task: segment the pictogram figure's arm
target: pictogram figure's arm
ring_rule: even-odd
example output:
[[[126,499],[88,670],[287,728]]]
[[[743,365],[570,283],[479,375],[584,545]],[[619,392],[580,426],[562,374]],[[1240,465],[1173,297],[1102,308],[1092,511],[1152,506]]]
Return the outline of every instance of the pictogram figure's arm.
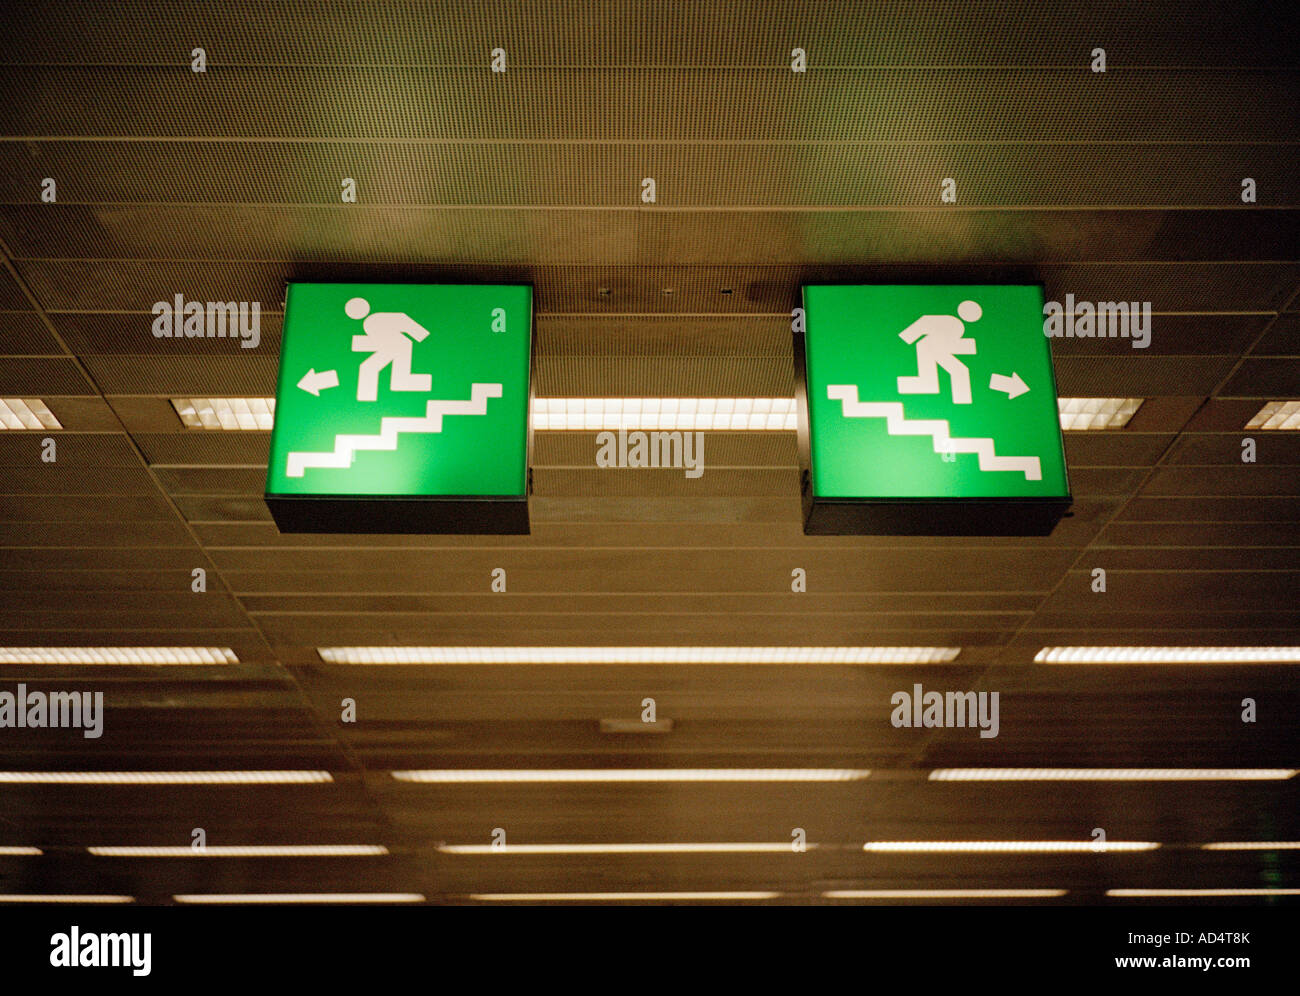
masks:
[[[429,336],[430,332],[413,319],[408,316],[404,316],[406,320],[403,331],[410,335],[416,342],[421,342]]]
[[[899,337],[909,344],[913,344],[927,333],[925,326],[926,318],[923,316],[899,333]]]

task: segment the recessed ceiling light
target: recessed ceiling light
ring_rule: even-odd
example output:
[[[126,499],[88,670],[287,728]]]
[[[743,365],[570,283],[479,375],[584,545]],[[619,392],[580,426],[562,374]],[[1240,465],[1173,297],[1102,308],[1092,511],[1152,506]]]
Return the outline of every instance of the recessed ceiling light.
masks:
[[[929,775],[929,780],[942,781],[1125,781],[1286,780],[1298,773],[1292,769],[1121,769],[1010,768],[1004,769],[964,768],[934,769]]]
[[[44,853],[40,848],[23,846],[0,846],[0,856],[39,856]]]
[[[1066,895],[1068,890],[1060,889],[937,889],[933,890],[835,890],[822,892],[824,898],[841,899],[972,899],[976,898],[999,899],[1026,898],[1054,898]]]
[[[1106,663],[1129,664],[1198,663],[1300,663],[1300,647],[1259,646],[1182,647],[1162,646],[1068,646],[1064,647],[1044,647],[1035,656],[1034,663],[1063,664],[1089,664]]]
[[[1062,429],[1068,431],[1119,429],[1125,427],[1141,405],[1144,399],[1140,398],[1058,398],[1058,407]]]
[[[332,782],[332,776],[327,771],[295,770],[246,770],[242,771],[49,771],[0,771],[0,783],[15,784],[142,785],[259,784],[303,784]]]
[[[716,398],[605,397],[601,398],[534,398],[532,405],[532,428],[539,430],[583,431],[604,430],[708,430],[746,431],[795,430],[797,426],[797,411],[794,397]]]
[[[252,398],[181,398],[171,399],[171,403],[185,427],[198,429],[249,430],[268,430],[272,428],[275,403],[274,397],[256,397]]]
[[[1264,404],[1258,413],[1249,420],[1245,428],[1250,429],[1275,430],[1300,430],[1300,401],[1291,400],[1289,401],[1270,401]]]
[[[0,429],[27,430],[51,429],[56,430],[64,428],[42,400],[36,399],[0,399]]]
[[[261,894],[180,894],[172,897],[175,902],[183,904],[366,904],[391,903],[422,903],[426,901],[425,895],[412,893],[323,893],[281,894],[265,893]]]
[[[388,855],[388,849],[380,845],[233,845],[219,846],[209,845],[201,849],[188,846],[95,846],[86,848],[90,854],[102,857],[141,858],[233,858],[288,857],[355,857]]]
[[[562,892],[540,893],[502,893],[470,894],[470,900],[489,902],[605,902],[696,901],[743,901],[776,899],[782,894],[775,891],[678,891],[674,892]]]
[[[205,647],[147,647],[0,647],[0,664],[77,665],[234,665],[240,662],[231,648]]]
[[[949,663],[959,655],[960,647],[707,647],[681,646],[637,647],[612,646],[568,647],[379,647],[318,647],[321,658],[328,663],[352,665],[379,664],[588,664],[907,664]]]
[[[1134,852],[1158,849],[1161,845],[1155,842],[1093,841],[874,841],[865,843],[862,850],[874,853],[1064,853],[1087,852]]]
[[[46,895],[32,894],[0,894],[0,904],[28,903],[33,904],[47,904],[51,903],[68,904],[125,904],[134,902],[134,897],[121,895],[71,894],[50,894]]]
[[[440,844],[437,849],[443,853],[461,855],[514,855],[619,854],[775,853],[796,853],[791,842],[770,843],[634,843],[612,844],[509,844],[500,847],[490,844],[456,845]],[[803,844],[807,850],[816,849],[817,844]]]
[[[1289,850],[1300,849],[1300,841],[1274,841],[1272,842],[1221,842],[1209,843],[1202,845],[1202,849],[1209,850],[1240,851],[1259,850]]]
[[[1229,888],[1217,889],[1213,888],[1191,889],[1151,889],[1135,888],[1133,889],[1107,889],[1105,895],[1115,897],[1197,897],[1270,896],[1289,896],[1300,895],[1300,889],[1262,888]]]
[[[446,769],[396,770],[391,772],[392,777],[400,781],[449,784],[463,783],[565,783],[644,782],[835,782],[861,780],[869,777],[871,771],[862,769],[756,769],[734,768],[711,769],[701,768],[679,769]]]

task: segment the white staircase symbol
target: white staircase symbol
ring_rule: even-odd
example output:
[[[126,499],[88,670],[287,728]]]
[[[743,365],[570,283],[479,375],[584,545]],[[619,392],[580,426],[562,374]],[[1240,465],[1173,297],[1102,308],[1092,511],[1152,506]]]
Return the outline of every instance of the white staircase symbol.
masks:
[[[422,417],[385,417],[380,420],[381,433],[373,435],[336,435],[334,451],[325,452],[290,452],[287,457],[286,474],[290,477],[302,477],[306,468],[328,468],[345,469],[351,466],[354,454],[362,450],[396,450],[401,433],[441,433],[442,420],[445,415],[485,415],[487,411],[487,398],[502,397],[503,384],[473,383],[470,401],[432,400],[427,402],[426,415]]]
[[[828,399],[841,400],[844,417],[877,417],[886,419],[889,435],[932,435],[935,453],[977,453],[980,471],[1022,471],[1026,480],[1041,480],[1041,465],[1038,457],[1006,457],[996,455],[992,438],[954,438],[949,435],[949,423],[945,420],[909,420],[905,418],[903,404],[894,402],[859,402],[857,385],[830,385],[827,389]]]

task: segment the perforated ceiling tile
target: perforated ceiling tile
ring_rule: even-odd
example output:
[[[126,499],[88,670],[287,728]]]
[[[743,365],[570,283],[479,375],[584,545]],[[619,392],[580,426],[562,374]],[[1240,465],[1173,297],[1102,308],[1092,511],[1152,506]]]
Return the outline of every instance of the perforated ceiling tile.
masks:
[[[1062,356],[1054,361],[1058,391],[1063,396],[1130,396],[1134,397],[1208,395],[1229,371],[1237,358],[1232,356],[1142,356],[1140,350],[1133,350],[1134,356]]]
[[[288,279],[323,282],[533,282],[536,311],[597,316],[625,314],[788,314],[799,302],[800,284],[845,282],[942,283],[956,276],[977,283],[1044,281],[1047,300],[1065,301],[1067,293],[1079,300],[1150,301],[1154,312],[1218,312],[1274,310],[1290,297],[1300,276],[1300,264],[1273,262],[1038,262],[1031,266],[990,263],[955,264],[886,262],[853,265],[793,264],[788,257],[769,265],[726,263],[697,266],[675,265],[667,254],[642,266],[613,266],[597,258],[583,265],[501,265],[381,263],[373,259],[327,262],[272,260],[249,264],[224,260],[111,260],[19,259],[16,264],[58,324],[60,310],[119,310],[145,315],[160,296],[183,290],[188,299],[256,301],[278,310]]]
[[[536,318],[534,346],[536,355],[550,357],[611,356],[669,356],[673,357],[758,356],[785,359],[792,352],[790,319],[781,315],[730,316],[723,317],[659,315],[561,316],[542,314]],[[715,289],[719,308],[740,295],[737,288],[721,287]]]
[[[79,256],[90,244],[101,257],[132,259],[295,259],[306,265],[314,261],[385,262],[394,267],[410,263],[472,265],[537,263],[583,265],[596,258],[608,263],[635,263],[635,209],[457,208],[411,208],[362,204],[343,209],[346,205],[275,208],[241,205],[186,206],[160,205],[101,208],[67,205],[56,213],[29,206],[0,206],[0,234],[17,256]],[[133,301],[130,308],[149,307],[161,296],[152,288],[143,302]],[[188,288],[164,287],[164,291],[189,293]]]
[[[1270,204],[1300,205],[1300,178],[1288,169],[1288,149],[1275,145],[1136,144],[1120,145],[967,144],[963,145],[836,143],[632,145],[628,144],[482,143],[233,142],[210,145],[199,158],[188,145],[165,142],[48,142],[0,145],[0,202],[24,203],[46,175],[77,177],[76,190],[65,190],[66,201],[82,204],[224,203],[239,204],[339,204],[340,177],[352,177],[368,205],[589,206],[629,207],[639,202],[641,176],[655,177],[664,206],[934,206],[937,176],[961,176],[960,204],[1010,207],[1078,205],[1181,206],[1204,202],[1207,186],[1227,190],[1252,173],[1270,177]]]
[[[175,516],[156,489],[153,495],[119,497],[72,495],[48,495],[37,504],[21,496],[0,495],[0,520],[10,523],[43,523],[47,524],[76,523],[85,528],[93,527],[103,532],[111,532],[113,524],[125,521],[153,521],[174,520]]]
[[[70,465],[81,467],[141,467],[140,457],[125,434],[113,434],[101,433],[87,434],[60,432],[57,437],[57,457]],[[0,467],[30,467],[34,460],[39,462],[43,438],[15,433],[0,432]]]
[[[1285,355],[1296,356],[1300,355],[1300,313],[1290,312],[1276,316],[1264,334],[1251,352],[1256,355]]]
[[[0,271],[0,310],[9,311],[31,311],[31,304],[7,271]]]
[[[240,495],[177,494],[173,496],[174,502],[186,520],[192,522],[264,522],[273,525],[270,513],[260,493],[250,492]]]
[[[200,467],[176,466],[159,466],[154,472],[164,488],[172,495],[204,495],[257,496],[263,493],[266,475],[263,467],[226,467],[211,465]]]
[[[745,356],[731,357],[621,356],[539,357],[534,362],[535,394],[539,397],[794,397],[794,368],[792,354],[784,358]]]
[[[1015,264],[1081,262],[1188,257],[1269,261],[1300,256],[1300,210],[1257,211],[1233,210],[1216,213],[1215,226],[1207,226],[1202,212],[1194,210],[1040,210],[974,208],[969,210],[919,209],[907,211],[837,210],[712,211],[644,212],[638,215],[638,245],[642,261],[648,264],[668,259],[691,264],[772,264],[798,257],[810,263],[850,266],[931,265],[938,258],[949,267],[987,264],[992,261]]]
[[[1283,70],[1155,69],[1142,72],[1140,87],[1111,87],[1103,104],[1081,54],[1076,68],[905,69],[883,74],[869,69],[834,69],[795,75],[785,63],[749,70],[719,68],[521,69],[495,75],[483,68],[385,67],[225,67],[196,88],[186,65],[101,67],[44,66],[0,67],[0,89],[35,95],[26,103],[8,105],[3,123],[7,134],[47,135],[53,122],[63,136],[396,138],[412,136],[435,140],[698,141],[1109,141],[1117,135],[1156,141],[1290,142],[1291,76]]]
[[[183,355],[90,355],[83,358],[106,395],[160,395],[169,397],[248,396],[274,396],[278,357],[257,355],[190,357]]]
[[[587,496],[594,498],[613,496],[706,498],[711,497],[783,497],[791,494],[790,489],[798,483],[796,467],[761,469],[707,469],[708,454],[706,445],[705,460],[707,472],[694,479],[687,477],[684,468],[645,469],[634,472],[616,473],[591,466],[586,469],[558,469],[538,468],[533,475],[534,491],[540,497]]]
[[[127,313],[52,313],[48,317],[70,350],[79,355],[96,354],[156,354],[162,356],[195,355],[197,363],[203,361],[197,357],[219,355],[248,357],[253,351],[241,344],[246,340],[237,326],[231,325],[226,336],[163,337],[154,335],[153,327],[158,315],[150,310]],[[274,301],[259,301],[257,350],[277,355],[280,347],[282,315],[278,310],[267,311],[262,305],[279,310],[280,304],[278,295]],[[174,307],[174,297],[160,281],[155,288],[159,297],[170,307]],[[185,292],[184,300],[205,304],[216,300]],[[248,301],[246,286],[239,300]],[[219,303],[225,304],[229,299],[222,299]]]
[[[391,0],[380,8],[357,0],[341,0],[325,8],[313,3],[283,2],[271,8],[250,1],[213,6],[190,2],[121,4],[121,31],[89,33],[73,13],[26,0],[10,4],[10,28],[0,46],[0,61],[155,64],[157,53],[192,43],[197,15],[215,66],[228,61],[215,53],[237,52],[242,64],[486,64],[486,54],[499,39],[509,39],[511,65],[650,65],[779,66],[788,63],[792,33],[814,57],[811,66],[1019,65],[1042,66],[1077,64],[1085,40],[1124,35],[1124,66],[1293,65],[1295,54],[1273,18],[1244,18],[1227,34],[1215,9],[1181,9],[1155,32],[1125,4],[1044,7],[1034,2],[975,3],[956,8],[936,0],[922,0],[902,6],[829,5],[815,0],[791,0],[776,7],[761,0],[738,0],[686,8],[649,8],[629,2],[582,3],[571,0],[537,0],[527,5],[472,5]]]
[[[54,395],[88,395],[96,393],[93,387],[77,368],[75,362],[69,358],[0,357],[0,394],[7,396],[38,397]]]
[[[1120,329],[1128,334],[1102,338],[1059,337],[1052,340],[1052,352],[1055,357],[1082,355],[1105,355],[1134,358],[1138,355],[1148,356],[1178,354],[1238,354],[1251,345],[1273,318],[1273,314],[1213,314],[1199,315],[1152,313],[1149,321],[1132,304],[1141,305],[1146,302],[1125,302],[1129,307],[1129,316],[1140,318],[1143,331],[1139,337],[1134,337],[1130,322]],[[1096,303],[1086,298],[1078,298],[1092,306]],[[1146,342],[1139,349],[1134,342]]]
[[[143,465],[96,466],[92,465],[41,465],[38,456],[28,466],[8,468],[4,476],[3,493],[10,495],[36,495],[57,497],[95,495],[120,496],[152,496],[158,493],[158,488]]]
[[[1243,358],[1241,365],[1217,394],[1226,397],[1263,397],[1272,398],[1300,395],[1300,358],[1293,357]]]
[[[34,313],[14,312],[0,312],[0,354],[13,354],[29,356],[42,355],[62,355],[63,351],[40,319]]]
[[[1207,474],[1204,468],[1171,466],[1161,468],[1144,486],[1141,493],[1145,496],[1179,496],[1194,497],[1209,496],[1260,497],[1265,496],[1290,497],[1300,496],[1300,477],[1293,466],[1258,466],[1247,464],[1218,467],[1213,474]]]
[[[219,466],[224,465],[266,465],[270,436],[269,432],[177,432],[173,433],[135,433],[134,438],[151,465]]]
[[[1081,467],[1152,466],[1166,451],[1174,437],[1168,434],[1138,433],[1127,431],[1091,432],[1071,432],[1063,436],[1068,467]]]

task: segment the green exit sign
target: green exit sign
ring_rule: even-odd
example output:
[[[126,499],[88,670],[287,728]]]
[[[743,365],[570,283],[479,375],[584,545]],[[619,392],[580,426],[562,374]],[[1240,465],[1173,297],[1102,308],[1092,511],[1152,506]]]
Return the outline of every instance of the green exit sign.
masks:
[[[801,466],[806,533],[863,533],[962,535],[1041,535],[1049,533],[1071,505],[1049,343],[1043,332],[1043,295],[1041,286],[969,285],[804,286],[804,328],[795,331]]]
[[[372,532],[527,533],[532,321],[531,287],[514,285],[291,284],[287,294],[275,412],[265,499],[282,532]]]

